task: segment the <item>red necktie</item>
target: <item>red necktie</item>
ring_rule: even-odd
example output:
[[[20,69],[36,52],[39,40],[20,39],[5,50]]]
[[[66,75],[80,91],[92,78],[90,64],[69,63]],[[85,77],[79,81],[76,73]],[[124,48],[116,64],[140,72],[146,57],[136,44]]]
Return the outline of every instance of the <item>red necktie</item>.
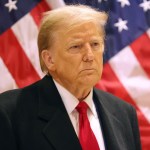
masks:
[[[93,132],[90,126],[90,125],[87,115],[87,111],[88,105],[84,102],[82,102],[84,101],[80,102],[76,108],[79,113],[79,137],[80,143],[82,147],[82,150],[100,150],[100,149],[98,145],[97,141]]]

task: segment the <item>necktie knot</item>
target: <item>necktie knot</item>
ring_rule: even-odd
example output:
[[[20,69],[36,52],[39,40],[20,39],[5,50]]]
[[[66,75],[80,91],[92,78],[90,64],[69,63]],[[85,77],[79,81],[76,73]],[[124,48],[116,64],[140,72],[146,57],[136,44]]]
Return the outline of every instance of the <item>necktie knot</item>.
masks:
[[[76,108],[80,115],[81,114],[87,114],[88,105],[83,101],[81,103],[80,101]]]

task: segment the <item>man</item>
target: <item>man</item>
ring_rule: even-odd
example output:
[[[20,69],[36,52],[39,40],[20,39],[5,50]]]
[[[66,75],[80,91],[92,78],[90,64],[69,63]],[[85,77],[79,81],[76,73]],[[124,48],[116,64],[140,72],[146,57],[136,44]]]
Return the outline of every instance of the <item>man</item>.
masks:
[[[40,29],[38,37],[38,42],[40,61],[42,70],[47,74],[43,79],[27,87],[20,89],[6,92],[0,95],[0,149],[3,150],[82,150],[141,150],[137,119],[135,110],[133,107],[114,96],[105,92],[95,89],[94,86],[99,80],[102,73],[103,63],[104,41],[105,36],[104,27],[108,16],[103,12],[97,11],[89,7],[83,6],[72,6],[74,5],[61,8],[45,13]]]

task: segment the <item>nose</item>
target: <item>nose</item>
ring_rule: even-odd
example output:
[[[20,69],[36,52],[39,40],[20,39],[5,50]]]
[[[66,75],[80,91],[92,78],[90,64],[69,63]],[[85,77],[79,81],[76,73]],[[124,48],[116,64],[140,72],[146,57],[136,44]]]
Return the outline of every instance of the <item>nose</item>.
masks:
[[[93,51],[91,46],[88,42],[86,45],[85,43],[85,52],[83,57],[83,61],[88,62],[93,61],[94,57]]]

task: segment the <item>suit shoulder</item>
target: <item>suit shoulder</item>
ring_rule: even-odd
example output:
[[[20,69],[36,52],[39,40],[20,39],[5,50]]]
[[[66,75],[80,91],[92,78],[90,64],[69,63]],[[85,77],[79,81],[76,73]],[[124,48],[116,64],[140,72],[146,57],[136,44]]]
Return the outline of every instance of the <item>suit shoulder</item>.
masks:
[[[13,89],[15,90],[10,90],[0,94],[0,109],[6,110],[5,111],[9,114],[11,114],[15,108],[16,106],[17,98],[19,97],[21,90],[22,89]]]
[[[112,107],[113,109],[113,107],[116,108],[116,107],[120,108],[127,107],[125,108],[130,108],[133,106],[124,100],[110,93],[100,90],[95,88],[94,90],[96,94],[99,98],[101,102],[107,104],[107,105],[111,105]]]
[[[116,117],[114,118],[117,118],[117,120],[121,120],[121,122],[124,122],[125,120],[131,122],[137,117],[136,115],[136,111],[134,107],[130,104],[126,102],[126,101],[119,98],[107,92],[102,91],[97,89],[96,90],[95,88],[94,93],[97,97],[97,98],[105,110],[107,110],[110,114],[114,114],[112,115]],[[124,118],[124,120],[121,119]]]
[[[27,98],[25,97],[31,94],[32,95],[36,89],[37,85],[39,81],[23,88],[10,90],[2,93],[0,95],[0,109],[2,109],[6,111],[7,113],[11,114],[16,108],[18,103],[20,103],[20,101],[23,101],[21,100]]]

